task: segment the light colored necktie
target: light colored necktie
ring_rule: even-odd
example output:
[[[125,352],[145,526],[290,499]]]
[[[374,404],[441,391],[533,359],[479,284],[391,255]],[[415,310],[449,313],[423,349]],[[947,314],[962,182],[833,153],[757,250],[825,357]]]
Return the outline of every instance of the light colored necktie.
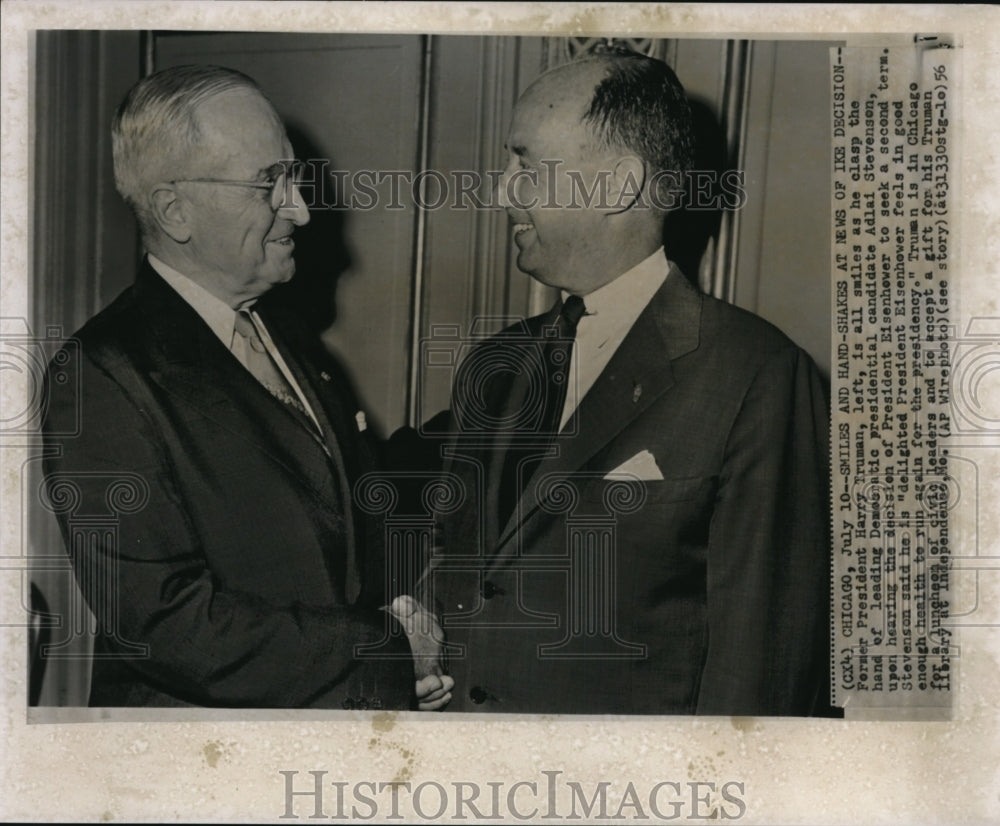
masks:
[[[306,409],[294,388],[282,372],[272,354],[273,345],[266,331],[248,310],[240,310],[235,314],[234,333],[242,339],[245,367],[274,396],[293,410],[326,455],[332,459],[333,454],[323,437],[321,429]],[[352,604],[357,601],[361,588],[355,553],[355,544],[349,518],[345,523],[347,533],[344,588],[347,601]],[[342,492],[350,489],[341,458],[335,462],[338,469],[334,482]]]
[[[236,334],[243,339],[244,364],[251,374],[276,398],[294,410],[304,418],[311,429],[315,431],[316,427],[294,389],[281,371],[264,342],[264,338],[261,334],[253,317],[247,309],[236,312],[234,329]]]

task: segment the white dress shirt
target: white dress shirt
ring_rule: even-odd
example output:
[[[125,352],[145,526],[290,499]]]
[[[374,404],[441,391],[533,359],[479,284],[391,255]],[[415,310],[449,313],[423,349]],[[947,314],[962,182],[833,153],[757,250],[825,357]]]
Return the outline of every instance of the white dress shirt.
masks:
[[[586,312],[578,324],[570,361],[566,398],[561,420],[560,429],[564,426],[607,365],[643,310],[666,279],[670,266],[662,247],[646,259],[611,282],[583,297]],[[563,291],[564,301],[568,294]]]
[[[149,262],[153,268],[199,315],[223,344],[239,361],[246,368],[245,339],[235,333],[236,310],[185,275],[172,268],[151,254],[147,254]],[[265,348],[286,380],[319,432],[322,432],[317,419],[304,393],[273,342],[263,322],[257,313],[253,311],[252,304],[246,306]]]

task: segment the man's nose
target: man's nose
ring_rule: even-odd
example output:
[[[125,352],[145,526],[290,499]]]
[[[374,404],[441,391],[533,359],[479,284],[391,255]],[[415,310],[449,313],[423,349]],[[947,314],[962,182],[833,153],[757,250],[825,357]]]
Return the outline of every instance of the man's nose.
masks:
[[[293,183],[289,186],[287,196],[282,201],[278,211],[298,226],[303,226],[309,223],[310,219],[309,210],[299,184]]]
[[[519,203],[523,169],[518,155],[505,146],[506,164],[497,180],[496,191],[496,203],[499,208],[507,210],[520,209]]]

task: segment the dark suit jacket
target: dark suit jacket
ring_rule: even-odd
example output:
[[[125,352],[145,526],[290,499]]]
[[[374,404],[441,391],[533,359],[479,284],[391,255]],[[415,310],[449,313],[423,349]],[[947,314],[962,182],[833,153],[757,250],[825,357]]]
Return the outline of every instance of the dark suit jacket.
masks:
[[[456,680],[454,710],[517,712],[806,715],[827,707],[829,528],[827,489],[828,428],[824,387],[810,358],[770,324],[735,307],[698,293],[675,266],[558,438],[559,456],[544,460],[527,484],[514,515],[502,525],[497,519],[497,489],[511,422],[532,396],[515,353],[526,352],[513,328],[480,346],[507,351],[502,359],[487,357],[481,363],[507,364],[484,377],[480,397],[459,378],[453,397],[453,426],[459,431],[445,468],[464,480],[467,505],[444,519],[444,555],[435,560],[433,588],[453,650],[449,666]],[[645,450],[651,454],[664,479],[611,481],[603,477]],[[477,421],[463,421],[454,399],[483,399]],[[531,337],[554,318],[555,309],[526,323]],[[491,422],[497,423],[493,434],[481,432]]]
[[[199,705],[261,707],[409,707],[413,676],[405,641],[395,636],[388,648],[399,660],[359,661],[353,646],[384,640],[387,617],[376,608],[387,598],[379,528],[350,505],[351,485],[374,465],[373,452],[356,430],[356,405],[336,368],[316,341],[262,299],[259,311],[322,424],[330,457],[306,428],[244,369],[195,312],[145,262],[135,284],[78,332],[81,355],[79,393],[73,383],[53,384],[45,429],[55,454],[46,463],[47,480],[81,588],[101,625],[95,655],[90,705]],[[81,429],[76,437],[56,437],[71,430],[78,415]]]

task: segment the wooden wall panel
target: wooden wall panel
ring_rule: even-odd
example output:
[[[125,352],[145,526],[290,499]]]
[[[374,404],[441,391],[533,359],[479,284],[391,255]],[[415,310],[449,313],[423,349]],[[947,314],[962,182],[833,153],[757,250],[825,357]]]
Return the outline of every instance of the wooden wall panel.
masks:
[[[214,62],[243,71],[259,82],[282,116],[300,158],[330,162],[330,170],[343,170],[351,181],[358,173],[405,171],[412,174],[418,166],[421,36],[241,34],[185,34],[157,37],[156,68],[187,63]],[[310,225],[297,231],[295,297],[323,333],[324,341],[345,363],[373,427],[388,433],[405,422],[416,211],[408,185],[402,188],[398,209],[391,207],[389,180],[375,190],[386,195],[370,208],[361,187],[352,187],[359,208],[343,210],[313,210]]]

